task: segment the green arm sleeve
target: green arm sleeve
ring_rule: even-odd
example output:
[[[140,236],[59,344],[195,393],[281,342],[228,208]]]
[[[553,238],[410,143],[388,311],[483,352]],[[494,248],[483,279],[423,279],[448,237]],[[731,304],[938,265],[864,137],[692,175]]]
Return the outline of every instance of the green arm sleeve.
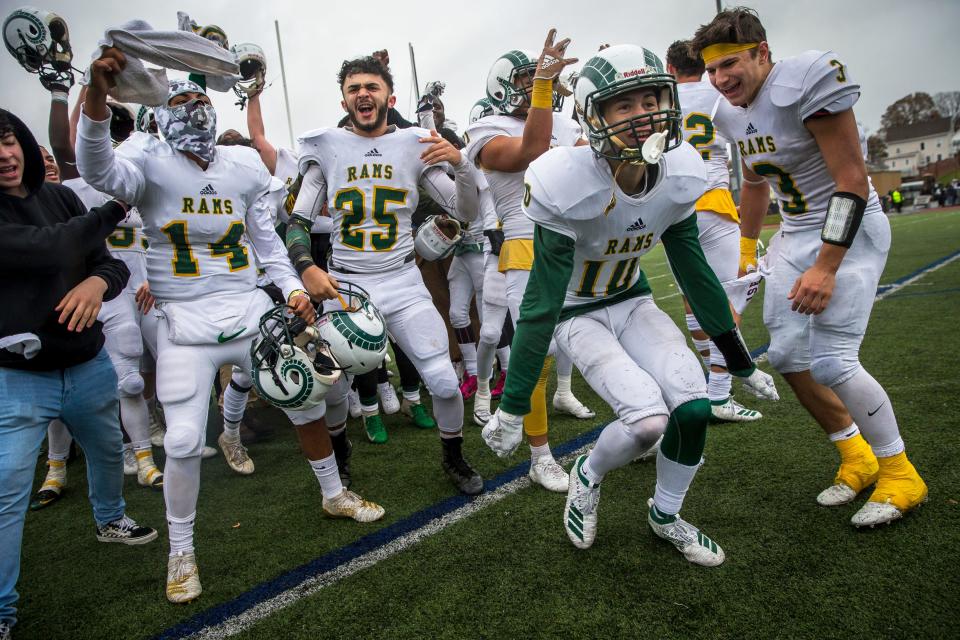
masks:
[[[302,276],[305,270],[314,264],[311,254],[311,245],[310,234],[311,222],[297,215],[290,217],[287,227],[285,241],[290,260],[298,274]]]
[[[526,415],[530,410],[529,400],[540,374],[556,324],[563,306],[567,286],[574,267],[574,239],[536,225],[534,235],[534,262],[521,307],[515,335],[512,343],[509,367],[510,372],[500,406],[506,412],[517,415]]]
[[[735,326],[728,299],[719,281],[707,262],[699,242],[696,215],[691,215],[684,220],[669,227],[661,238],[671,267],[683,292],[686,297],[697,320],[704,331],[712,337],[731,331]]]

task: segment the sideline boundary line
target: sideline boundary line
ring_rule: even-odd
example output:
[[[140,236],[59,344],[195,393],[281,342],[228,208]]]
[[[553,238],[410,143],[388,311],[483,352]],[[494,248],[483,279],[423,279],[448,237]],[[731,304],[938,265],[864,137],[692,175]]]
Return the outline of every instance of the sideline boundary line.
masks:
[[[200,612],[154,636],[154,640],[170,640],[182,638],[217,640],[241,633],[269,615],[349,576],[401,552],[428,537],[531,485],[527,475],[530,462],[524,461],[485,481],[485,493],[473,498],[461,495],[450,497],[383,528],[254,587],[235,598]],[[890,283],[878,287],[876,301],[882,300],[919,280],[926,275],[960,259],[960,249]],[[554,451],[559,457],[571,459],[583,451],[599,437],[603,424],[557,446]],[[769,343],[752,350],[751,355],[755,360],[762,357],[769,347]]]

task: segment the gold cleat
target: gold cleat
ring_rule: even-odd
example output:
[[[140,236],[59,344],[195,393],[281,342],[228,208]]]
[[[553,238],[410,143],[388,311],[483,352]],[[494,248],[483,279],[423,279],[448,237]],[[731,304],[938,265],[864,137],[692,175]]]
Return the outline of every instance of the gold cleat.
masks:
[[[339,495],[331,499],[323,498],[322,506],[323,510],[328,516],[336,518],[351,518],[360,523],[372,522],[381,519],[386,511],[381,506],[369,501],[364,500],[358,495],[345,488]]]
[[[907,458],[904,451],[897,455],[878,459],[880,471],[875,490],[863,507],[852,517],[851,522],[856,527],[873,527],[879,524],[887,524],[903,517],[905,513],[917,507],[927,500],[928,487]]]
[[[200,596],[202,590],[199,578],[198,569],[194,553],[185,554],[181,551],[174,555],[169,557],[166,590],[166,596],[169,602],[178,604],[190,602]]]

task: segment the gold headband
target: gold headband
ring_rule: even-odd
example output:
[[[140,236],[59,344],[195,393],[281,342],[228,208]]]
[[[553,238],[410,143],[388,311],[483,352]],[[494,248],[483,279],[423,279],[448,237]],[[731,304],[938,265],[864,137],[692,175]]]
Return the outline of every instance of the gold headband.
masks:
[[[709,64],[719,58],[758,47],[760,43],[745,43],[741,44],[735,43],[719,43],[710,45],[704,48],[701,52],[701,57],[705,64]]]

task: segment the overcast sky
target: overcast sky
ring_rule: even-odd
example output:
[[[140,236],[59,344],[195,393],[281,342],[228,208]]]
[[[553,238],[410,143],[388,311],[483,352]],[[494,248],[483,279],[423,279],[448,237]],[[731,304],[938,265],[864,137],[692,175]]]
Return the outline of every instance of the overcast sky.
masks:
[[[472,103],[484,95],[487,70],[498,56],[514,47],[539,51],[549,26],[557,27],[560,36],[573,38],[567,53],[586,61],[601,43],[642,45],[662,56],[673,40],[691,37],[697,26],[710,20],[715,11],[715,0],[636,0],[521,2],[516,0],[452,1],[433,3],[368,0],[362,3],[298,0],[184,0],[172,3],[143,0],[33,0],[34,4],[55,12],[67,20],[77,68],[84,68],[105,29],[135,18],[144,19],[157,29],[176,29],[176,9],[187,11],[199,24],[217,24],[227,32],[231,43],[252,42],[259,44],[267,54],[269,87],[262,98],[267,135],[278,146],[289,146],[274,20],[279,19],[294,135],[322,126],[334,126],[342,114],[336,75],[342,60],[386,47],[390,52],[400,112],[410,116],[412,87],[408,43],[414,45],[421,88],[428,80],[444,80],[447,115],[464,127]],[[960,90],[960,2],[953,0],[794,1],[756,0],[741,3],[756,8],[764,24],[775,60],[811,49],[834,50],[847,65],[848,73],[862,85],[862,94],[854,112],[870,132],[877,130],[884,107],[910,92]],[[41,141],[46,141],[49,94],[7,54],[0,54],[1,105],[23,118]],[[212,93],[221,131],[230,127],[246,132],[245,117],[234,104],[234,95]],[[0,0],[3,16],[22,4],[16,0]]]

